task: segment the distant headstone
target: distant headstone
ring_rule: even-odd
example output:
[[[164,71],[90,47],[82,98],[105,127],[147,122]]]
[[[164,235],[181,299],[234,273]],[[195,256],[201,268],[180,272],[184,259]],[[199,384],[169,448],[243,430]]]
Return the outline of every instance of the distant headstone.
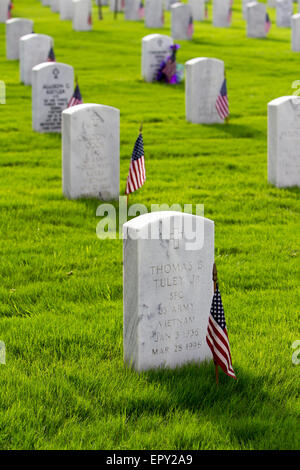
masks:
[[[267,6],[270,8],[276,8],[276,6],[277,0],[268,0],[267,2]]]
[[[186,68],[185,92],[186,100],[186,118],[189,122],[201,124],[223,123],[216,109],[216,103],[224,78],[224,61],[212,58],[195,58],[186,62],[185,66]]]
[[[47,62],[35,66],[32,70],[32,119],[33,129],[38,132],[61,132],[61,117],[62,111],[66,109],[73,93],[74,85],[74,73],[73,69],[70,65],[59,63]]]
[[[0,23],[4,23],[9,19],[8,14],[10,2],[12,0],[0,0]]]
[[[59,8],[60,14],[60,20],[72,20],[73,18],[73,1],[71,0],[60,0]]]
[[[115,12],[117,9],[117,12],[123,12],[125,8],[125,0],[109,0],[110,11]]]
[[[249,3],[253,3],[254,0],[242,0],[242,8],[243,18],[246,19],[247,10],[247,6]],[[277,0],[273,0],[275,1]]]
[[[32,69],[34,66],[47,61],[48,55],[51,47],[53,47],[53,39],[49,36],[42,34],[27,34],[29,35],[22,36],[19,41],[20,61],[20,80],[26,85],[31,85],[32,81]]]
[[[183,40],[187,40],[192,39],[193,33],[193,20],[191,6],[188,4],[176,2],[171,7],[171,35],[174,39]]]
[[[51,0],[50,7],[52,11],[53,12],[58,13],[59,11],[59,0]]]
[[[123,247],[124,274],[123,283],[124,319],[123,332],[124,360],[126,365],[138,371],[164,367],[173,368],[194,362],[199,363],[212,357],[206,342],[206,334],[213,293],[212,272],[214,260],[214,224],[211,220],[189,214],[168,211],[145,214],[133,219],[123,225],[124,242]],[[192,224],[202,227],[202,236],[205,240],[196,251],[187,250],[187,238]],[[153,239],[151,234],[155,234]]]
[[[262,38],[266,37],[267,32],[266,31],[266,5],[262,3],[252,2],[247,4],[247,37],[252,38]]]
[[[32,33],[33,29],[33,21],[28,19],[20,18],[13,18],[6,21],[6,55],[7,59],[12,60],[19,60],[19,39],[23,36]]]
[[[126,20],[137,21],[141,19],[140,12],[140,10],[141,0],[124,0],[125,2],[124,12],[125,18]]]
[[[299,13],[292,16],[292,50],[296,52],[300,52],[300,15]]]
[[[92,28],[92,5],[91,0],[73,0],[73,14],[72,23],[74,31],[90,31]]]
[[[161,0],[145,0],[145,26],[148,28],[162,28],[164,25],[164,20],[163,1]]]
[[[164,9],[168,11],[170,11],[171,7],[173,4],[178,2],[178,0],[164,0]]]
[[[110,200],[119,198],[120,150],[120,113],[118,109],[107,106],[95,104],[81,104],[64,110],[62,114],[62,137],[63,159],[63,193],[69,200],[84,197],[97,198],[103,200]]]
[[[276,5],[276,23],[278,27],[291,27],[291,18],[293,14],[293,4],[292,0],[277,0]]]
[[[42,5],[45,6],[51,6],[51,4],[52,0],[42,0]]]
[[[143,79],[147,82],[151,82],[155,80],[158,71],[161,64],[170,54],[170,46],[173,45],[173,39],[169,36],[157,34],[146,35],[142,40],[142,75]]]
[[[213,0],[213,25],[216,27],[229,27],[231,24],[232,15],[231,12],[232,0]]]
[[[268,107],[268,181],[278,187],[287,187],[296,186],[300,187],[300,101],[299,97],[293,96],[284,96],[269,102]]]
[[[188,2],[191,8],[193,20],[196,21],[203,21],[205,18],[205,0],[189,0]]]

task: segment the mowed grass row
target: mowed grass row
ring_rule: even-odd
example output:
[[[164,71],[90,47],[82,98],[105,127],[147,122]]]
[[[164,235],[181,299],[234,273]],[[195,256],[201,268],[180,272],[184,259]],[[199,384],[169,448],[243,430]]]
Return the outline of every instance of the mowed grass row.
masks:
[[[213,364],[140,374],[124,369],[122,354],[122,244],[120,240],[99,240],[96,235],[98,201],[88,200],[69,201],[63,198],[61,187],[61,136],[35,134],[31,128],[31,88],[19,84],[19,64],[5,60],[5,26],[0,24],[0,77],[7,85],[7,104],[0,107],[0,203],[1,207],[0,310],[0,339],[6,343],[6,365],[0,365],[0,449],[299,449],[299,367],[292,364],[292,343],[299,338],[299,188],[279,189],[267,184],[267,102],[275,98],[293,93],[292,83],[300,78],[300,55],[290,51],[290,30],[275,27],[275,10],[269,10],[273,26],[266,40],[247,39],[239,1],[234,3],[233,26],[227,29],[214,28],[209,21],[195,24],[194,41],[179,41],[178,61],[182,63],[196,56],[216,57],[225,61],[231,114],[230,123],[223,126],[193,125],[185,121],[184,84],[173,86],[143,83],[140,76],[141,38],[155,31],[145,29],[143,22],[126,22],[120,13],[116,22],[108,8],[104,8],[104,21],[98,21],[95,6],[93,31],[86,33],[72,32],[71,22],[59,22],[59,16],[36,0],[17,0],[13,16],[33,18],[35,32],[54,36],[56,60],[74,65],[84,101],[116,106],[121,112],[121,194],[124,190],[132,148],[143,119],[147,181],[145,186],[130,197],[131,203],[153,204],[205,204],[205,216],[215,221],[215,252],[234,365],[239,380],[234,381],[222,374],[216,389]],[[170,16],[167,12],[165,28],[156,31],[170,34]]]

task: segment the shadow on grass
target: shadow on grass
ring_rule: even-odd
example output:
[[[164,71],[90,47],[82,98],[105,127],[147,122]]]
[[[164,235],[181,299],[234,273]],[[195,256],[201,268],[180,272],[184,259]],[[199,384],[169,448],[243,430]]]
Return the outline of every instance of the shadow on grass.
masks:
[[[231,438],[247,446],[247,441],[260,442],[265,439],[265,434],[272,435],[276,421],[274,414],[275,409],[282,419],[288,419],[290,415],[284,404],[278,401],[272,393],[272,383],[267,374],[261,372],[254,376],[243,370],[236,370],[238,380],[234,380],[227,376],[221,371],[219,375],[220,381],[217,387],[215,380],[215,373],[213,363],[201,363],[201,367],[192,365],[173,370],[150,371],[143,374],[143,378],[150,384],[154,384],[156,392],[141,398],[137,395],[130,400],[126,407],[127,413],[133,421],[143,414],[148,414],[156,413],[166,417],[170,417],[170,411],[188,411],[194,413],[197,420],[210,422],[221,428],[225,435],[230,434]],[[268,381],[270,393],[266,392]]]
[[[257,129],[245,125],[235,124],[230,122],[223,125],[221,124],[201,124],[205,127],[209,128],[213,128],[219,131],[223,131],[224,133],[229,135],[235,138],[258,138],[265,139],[266,137],[265,133]],[[232,116],[233,118],[236,116]]]

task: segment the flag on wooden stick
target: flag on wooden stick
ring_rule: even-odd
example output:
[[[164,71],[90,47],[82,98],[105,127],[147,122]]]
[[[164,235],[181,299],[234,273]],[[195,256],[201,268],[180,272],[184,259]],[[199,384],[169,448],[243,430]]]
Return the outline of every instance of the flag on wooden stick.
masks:
[[[142,128],[138,137],[135,143],[130,164],[125,193],[127,195],[135,191],[143,186],[146,180],[146,174],[144,156],[144,149],[142,133]]]
[[[230,348],[228,335],[221,295],[219,290],[216,277],[214,277],[215,282],[215,290],[212,302],[207,330],[206,341],[212,353],[214,362],[216,367],[216,372],[217,384],[218,382],[218,366],[229,376],[236,379],[235,373],[233,369]],[[214,276],[216,275],[216,269],[214,264]]]
[[[8,11],[7,18],[10,19],[12,18],[12,10],[14,7],[13,3],[11,0],[8,6]]]
[[[265,31],[267,35],[270,29],[272,24],[269,16],[267,12],[266,14],[265,25]]]

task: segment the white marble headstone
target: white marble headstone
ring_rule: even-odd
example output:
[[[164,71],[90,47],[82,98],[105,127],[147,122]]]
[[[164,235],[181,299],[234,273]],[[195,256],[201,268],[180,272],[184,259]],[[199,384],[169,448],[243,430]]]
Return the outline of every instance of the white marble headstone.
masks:
[[[271,101],[268,105],[268,181],[278,187],[285,187],[296,186],[300,187],[300,98],[295,96],[284,96]]]
[[[28,19],[22,18],[13,18],[6,21],[6,55],[7,59],[12,60],[19,60],[19,39],[23,36],[32,33],[33,29],[33,21]]]
[[[191,5],[177,2],[171,6],[171,35],[174,39],[183,40],[187,40],[192,39],[193,33],[193,22],[192,11],[190,6]]]
[[[216,27],[229,27],[231,24],[232,15],[231,14],[231,10],[232,0],[213,0],[213,25]]]
[[[117,12],[123,12],[125,8],[125,0],[109,0],[110,11],[115,12],[117,9]]]
[[[146,35],[142,40],[142,75],[143,79],[147,82],[151,82],[155,80],[158,71],[161,64],[171,53],[170,48],[173,44],[173,39],[169,36],[157,34]]]
[[[59,6],[60,16],[60,20],[72,20],[73,18],[73,1],[71,0],[59,0],[60,2]]]
[[[300,52],[300,15],[299,13],[292,16],[292,50],[296,52]]]
[[[125,18],[126,20],[137,21],[141,19],[140,12],[140,8],[141,0],[124,0],[125,2],[124,12]]]
[[[46,62],[35,66],[32,70],[32,122],[34,130],[42,133],[47,132],[61,132],[61,117],[62,111],[66,109],[73,93],[74,87],[74,69],[69,65],[61,63]]]
[[[162,28],[164,25],[164,19],[163,0],[145,0],[145,26],[148,28]]]
[[[126,365],[138,371],[167,367],[172,368],[194,362],[199,363],[212,357],[206,342],[206,334],[213,293],[212,271],[214,260],[214,224],[211,220],[189,214],[167,211],[141,215],[123,225],[124,295],[123,333],[124,359]],[[204,240],[195,251],[188,250],[186,237],[192,223],[196,224],[196,218],[198,227],[203,226],[197,236]],[[156,240],[148,236],[148,232],[157,234]]]
[[[185,90],[186,108],[186,118],[189,122],[201,124],[223,123],[224,122],[220,117],[216,109],[216,101],[220,91],[224,78],[224,61],[213,58],[195,58],[186,62],[185,66],[186,70]]]
[[[53,12],[58,13],[59,11],[59,0],[51,0],[50,7],[52,11]]]
[[[189,0],[188,2],[191,8],[193,20],[196,21],[203,21],[205,18],[205,0]]]
[[[8,11],[10,3],[11,0],[0,0],[0,23],[4,23],[9,19],[8,15]]]
[[[249,3],[253,3],[255,1],[253,0],[242,0],[242,8],[243,18],[246,19],[247,10],[247,6]],[[277,0],[273,0],[275,1]]]
[[[78,31],[90,31],[92,28],[92,5],[91,0],[73,0],[73,16],[72,20],[73,30]]]
[[[276,5],[276,23],[278,27],[291,27],[291,19],[293,12],[293,4],[292,0],[277,0]]]
[[[22,36],[19,41],[20,63],[20,80],[26,85],[31,85],[32,81],[32,69],[34,66],[47,61],[50,49],[53,47],[53,40],[50,36],[42,34],[27,34],[29,35]]]
[[[248,3],[247,8],[247,37],[252,38],[262,38],[266,37],[267,32],[266,31],[266,5],[262,3],[252,2],[253,3]]]
[[[103,200],[110,200],[119,198],[120,152],[120,111],[113,107],[96,104],[81,104],[64,110],[62,114],[62,138],[63,160],[63,193],[69,200],[84,197],[97,198]]]

